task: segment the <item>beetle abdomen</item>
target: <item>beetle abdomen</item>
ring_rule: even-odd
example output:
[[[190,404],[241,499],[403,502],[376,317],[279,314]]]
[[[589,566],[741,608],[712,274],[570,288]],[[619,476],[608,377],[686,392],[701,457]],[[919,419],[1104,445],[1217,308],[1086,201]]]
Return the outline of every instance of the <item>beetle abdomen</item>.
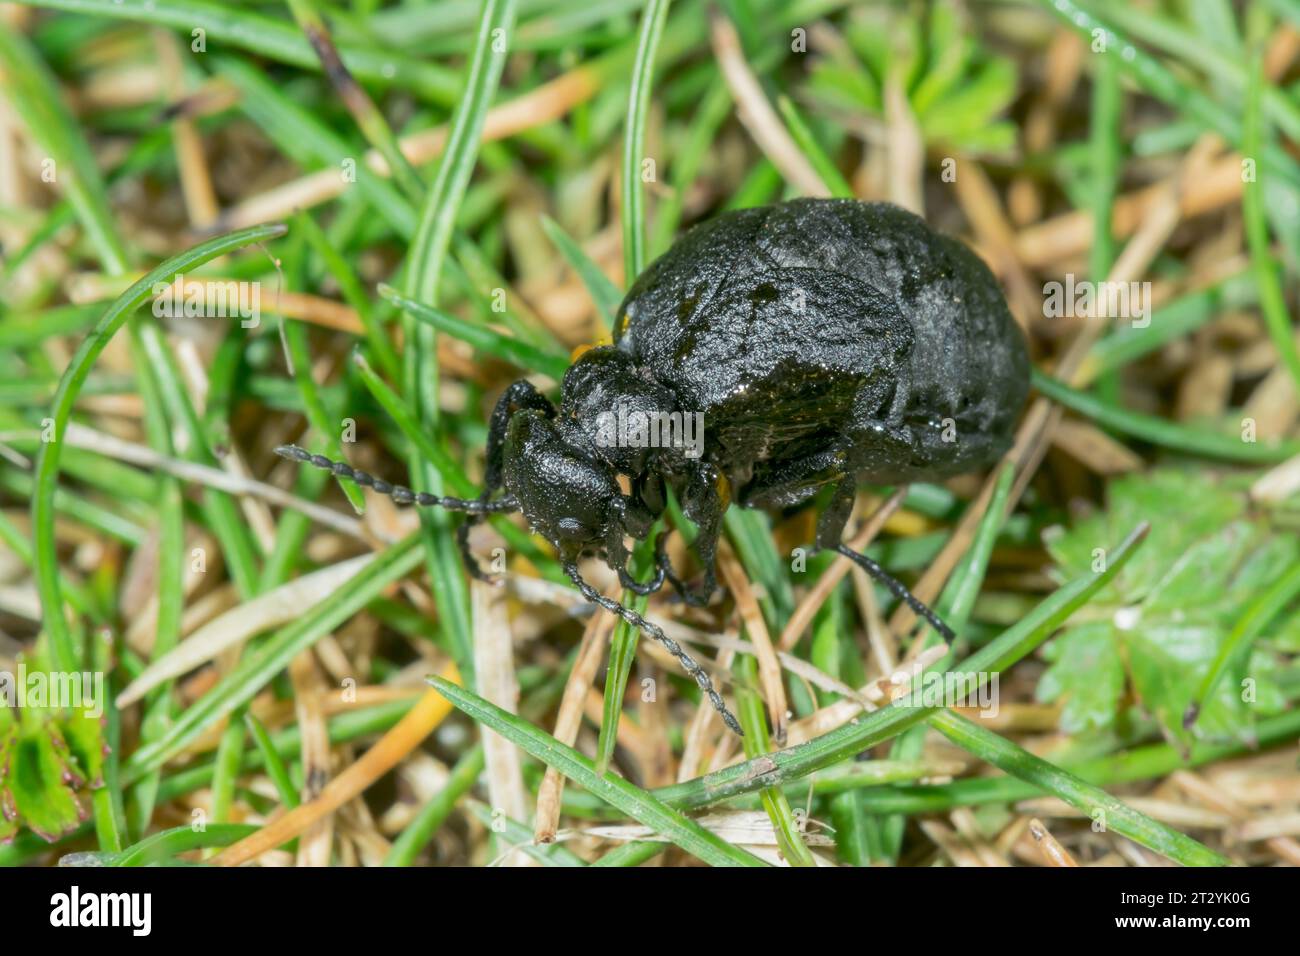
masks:
[[[776,459],[821,443],[829,445],[865,414],[889,426],[912,430],[914,454],[888,462],[887,478],[938,477],[986,465],[1004,450],[1027,391],[1028,361],[1023,340],[988,269],[962,244],[933,232],[921,219],[894,206],[843,200],[804,199],[726,214],[691,230],[637,280],[624,302],[615,334],[619,348],[629,352],[646,373],[673,389],[683,404],[705,413],[706,449],[712,458]]]

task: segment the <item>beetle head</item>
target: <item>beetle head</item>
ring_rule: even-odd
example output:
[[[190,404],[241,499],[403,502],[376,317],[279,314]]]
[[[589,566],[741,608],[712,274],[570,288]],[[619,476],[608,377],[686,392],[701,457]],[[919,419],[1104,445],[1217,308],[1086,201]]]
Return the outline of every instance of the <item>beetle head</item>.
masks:
[[[589,547],[605,544],[623,500],[615,472],[609,464],[585,450],[582,436],[564,422],[552,422],[537,410],[523,409],[510,418],[503,449],[503,478],[507,491],[516,498],[528,524],[558,547],[562,553],[573,555]]]

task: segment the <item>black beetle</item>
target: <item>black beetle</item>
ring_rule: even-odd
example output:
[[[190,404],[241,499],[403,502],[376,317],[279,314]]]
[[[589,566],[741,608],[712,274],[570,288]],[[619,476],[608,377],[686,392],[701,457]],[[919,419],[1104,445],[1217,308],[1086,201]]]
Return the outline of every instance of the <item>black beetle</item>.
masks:
[[[513,383],[498,401],[489,424],[484,493],[475,501],[412,492],[290,445],[278,453],[335,472],[403,502],[469,512],[472,522],[491,512],[522,511],[531,526],[554,546],[567,574],[585,597],[649,634],[678,658],[734,732],[741,730],[702,668],[652,622],[599,592],[581,577],[575,562],[583,553],[598,552],[631,591],[648,594],[669,580],[690,604],[703,604],[716,587],[713,564],[724,511],[732,501],[744,507],[787,508],[808,501],[822,486],[833,485],[832,498],[817,522],[816,545],[852,559],[951,639],[951,630],[876,563],[841,542],[858,481],[889,483],[939,479],[991,465],[1006,450],[1028,390],[1029,364],[1024,341],[989,270],[964,244],[931,230],[920,218],[895,206],[844,200],[801,199],[731,212],[695,227],[638,278],[621,306],[612,345],[589,349],[574,361],[563,378],[559,409],[524,379]],[[665,488],[671,488],[699,530],[695,546],[705,575],[697,589],[680,584],[657,541],[656,575],[644,585],[628,574],[625,535],[642,541],[665,506]],[[483,576],[466,548],[468,522],[459,535],[470,573]],[[703,423],[703,441],[689,441],[693,423]]]

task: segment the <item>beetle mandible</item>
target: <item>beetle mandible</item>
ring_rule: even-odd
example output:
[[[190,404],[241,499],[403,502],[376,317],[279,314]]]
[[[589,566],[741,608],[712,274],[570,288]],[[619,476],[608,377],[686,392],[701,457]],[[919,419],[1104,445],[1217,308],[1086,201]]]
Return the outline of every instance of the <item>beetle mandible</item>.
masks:
[[[1029,364],[1025,343],[989,270],[963,243],[933,231],[916,215],[887,204],[844,200],[800,199],[723,214],[691,229],[637,279],[620,307],[612,344],[582,352],[563,376],[559,409],[525,379],[508,386],[490,417],[483,492],[475,501],[413,492],[291,445],[276,449],[279,454],[332,471],[404,503],[468,512],[457,533],[469,572],[484,577],[468,548],[468,527],[486,514],[518,511],[555,548],[565,572],[587,600],[609,610],[663,644],[691,675],[733,732],[742,731],[703,669],[655,624],[594,588],[577,570],[579,556],[598,552],[628,590],[647,595],[669,581],[688,603],[701,605],[716,588],[714,564],[723,515],[729,504],[775,510],[805,503],[827,484],[834,488],[816,527],[816,549],[831,549],[854,561],[951,640],[952,630],[875,562],[841,542],[859,481],[893,483],[936,480],[989,466],[1006,450],[1028,390]],[[630,575],[625,537],[643,541],[664,509],[669,487],[699,530],[695,545],[704,576],[693,588],[678,580],[658,540],[654,578],[642,584]],[[680,441],[647,441],[644,428],[610,441],[610,415],[622,422],[675,422],[674,416],[703,416],[704,438],[696,455]]]

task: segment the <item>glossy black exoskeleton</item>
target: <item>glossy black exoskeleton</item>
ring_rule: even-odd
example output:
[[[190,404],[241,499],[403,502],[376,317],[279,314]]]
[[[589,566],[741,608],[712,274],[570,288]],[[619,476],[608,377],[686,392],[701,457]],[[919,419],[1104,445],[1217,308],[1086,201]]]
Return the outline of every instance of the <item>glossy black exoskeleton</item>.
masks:
[[[892,483],[934,480],[989,466],[1007,449],[1028,389],[1029,365],[1024,341],[990,272],[968,248],[898,207],[845,200],[804,199],[728,213],[694,228],[638,278],[621,306],[612,345],[590,349],[575,360],[563,378],[559,409],[524,379],[511,385],[497,403],[489,426],[484,493],[475,502],[418,494],[292,447],[279,450],[287,456],[333,470],[402,501],[481,514],[517,510],[555,547],[567,574],[587,599],[619,615],[669,648],[735,731],[740,729],[703,670],[651,621],[601,594],[581,577],[575,564],[582,553],[599,552],[628,589],[647,594],[669,580],[689,603],[704,603],[716,587],[713,561],[726,507],[786,508],[806,501],[828,484],[834,489],[817,525],[816,545],[852,558],[951,639],[951,630],[873,561],[841,544],[858,482]],[[628,574],[625,537],[643,540],[663,508],[670,487],[700,531],[695,544],[703,572],[702,584],[690,589],[679,583],[660,548],[654,580],[642,585]],[[702,441],[691,441],[690,424],[702,425]],[[482,576],[471,555],[465,553],[471,573]]]

